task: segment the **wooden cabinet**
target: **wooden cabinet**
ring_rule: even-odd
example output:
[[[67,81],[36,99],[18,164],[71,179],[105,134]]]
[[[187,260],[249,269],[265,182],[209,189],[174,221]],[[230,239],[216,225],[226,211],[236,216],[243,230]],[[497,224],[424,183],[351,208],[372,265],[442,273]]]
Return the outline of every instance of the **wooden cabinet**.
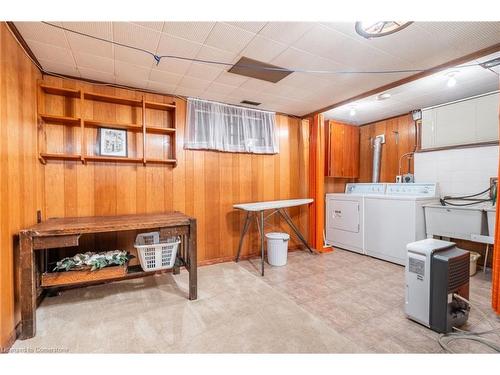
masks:
[[[327,138],[326,153],[326,168],[325,175],[330,177],[343,178],[359,178],[359,127],[345,124],[330,120],[325,122]]]

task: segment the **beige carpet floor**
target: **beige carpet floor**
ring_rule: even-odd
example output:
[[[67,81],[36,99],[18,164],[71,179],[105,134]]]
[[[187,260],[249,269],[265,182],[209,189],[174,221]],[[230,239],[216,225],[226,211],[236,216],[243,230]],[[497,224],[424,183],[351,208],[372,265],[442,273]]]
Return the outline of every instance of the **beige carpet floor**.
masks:
[[[341,250],[337,250],[331,254],[311,255],[306,252],[290,252],[288,265],[284,267],[273,267],[266,265],[266,276],[261,278],[258,271],[259,259],[237,263],[227,263],[199,268],[199,300],[187,301],[187,271],[175,276],[169,274],[65,291],[60,296],[45,298],[37,312],[37,335],[32,339],[16,342],[10,352],[135,353],[371,353],[438,353],[443,351],[437,342],[437,334],[407,319],[403,314],[404,294],[404,267]],[[488,329],[491,324],[500,327],[500,321],[489,307],[490,279],[481,273],[471,279],[471,302],[487,315],[489,324],[481,314],[473,310],[467,328]],[[492,352],[478,343],[457,342],[452,345],[456,352]],[[495,339],[500,342],[500,336],[490,335]]]

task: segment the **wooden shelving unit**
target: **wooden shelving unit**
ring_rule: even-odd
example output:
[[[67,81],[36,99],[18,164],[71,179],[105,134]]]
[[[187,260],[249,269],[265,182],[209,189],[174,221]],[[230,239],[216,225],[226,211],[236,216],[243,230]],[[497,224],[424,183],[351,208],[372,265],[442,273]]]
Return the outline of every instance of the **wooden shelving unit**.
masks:
[[[39,101],[43,99],[42,95],[57,95],[76,100],[76,105],[79,109],[80,117],[65,116],[39,112],[38,153],[40,161],[44,164],[49,160],[63,160],[72,161],[81,160],[82,163],[90,162],[106,162],[156,164],[176,165],[177,161],[175,157],[175,137],[176,133],[175,122],[175,115],[176,107],[175,103],[163,103],[144,100],[144,96],[140,99],[125,98],[118,96],[90,92],[74,89],[55,87],[40,83]],[[121,129],[139,134],[142,133],[142,155],[137,157],[114,157],[86,154],[87,146],[86,128],[108,128]],[[62,154],[46,152],[46,147],[42,142],[45,124],[51,124],[74,127],[79,126],[81,130],[81,137],[80,154]],[[142,112],[142,119],[141,124],[99,120],[82,118],[87,101],[95,101],[127,106],[139,107]],[[170,137],[171,156],[164,159],[152,158],[147,157],[147,144],[146,139],[149,134],[153,134]],[[171,127],[164,127],[146,124],[146,113],[147,109],[170,112],[172,123]]]

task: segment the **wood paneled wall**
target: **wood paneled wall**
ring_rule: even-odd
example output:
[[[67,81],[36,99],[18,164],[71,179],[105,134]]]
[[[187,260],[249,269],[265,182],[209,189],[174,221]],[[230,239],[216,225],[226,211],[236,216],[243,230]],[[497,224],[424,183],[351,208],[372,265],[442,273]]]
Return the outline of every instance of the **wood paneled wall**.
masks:
[[[145,213],[178,210],[198,218],[198,259],[201,264],[232,260],[235,256],[244,215],[231,207],[234,203],[304,197],[308,195],[309,131],[307,123],[302,124],[300,120],[282,115],[276,116],[280,145],[280,153],[276,155],[257,155],[183,149],[186,108],[185,99],[149,94],[145,99],[168,103],[175,99],[177,106],[176,120],[177,134],[176,138],[178,165],[174,167],[166,165],[143,165],[119,163],[88,162],[87,166],[78,161],[49,161],[44,167],[43,183],[44,187],[43,218],[56,217]],[[129,107],[99,102],[89,102],[85,107],[84,116],[89,119],[126,122],[136,122],[137,113]],[[61,152],[71,152],[79,143],[79,129],[52,125],[47,140],[49,149]],[[133,98],[143,94],[137,92],[47,76],[43,82],[47,84]],[[46,94],[41,105],[44,112],[69,116],[78,116],[79,108],[66,99]],[[290,211],[303,232],[307,234],[308,221],[307,206]],[[258,254],[256,229],[252,230],[250,241],[246,241],[242,255]],[[133,233],[128,236],[111,234],[109,240],[122,247],[133,244]],[[133,135],[129,138],[129,153],[134,155],[141,144]],[[152,141],[148,144],[148,153],[163,148],[161,140]],[[160,126],[163,120],[160,115],[152,121]],[[278,220],[269,223],[278,226]]]
[[[42,169],[36,155],[36,81],[42,76],[26,56],[3,22],[0,25],[0,353],[3,348],[8,348],[15,339],[15,327],[20,318],[19,313],[17,286],[18,275],[16,269],[18,246],[17,233],[22,228],[36,223],[36,211],[41,207],[42,191],[39,181]]]
[[[372,160],[373,154],[372,143],[372,139],[381,134],[385,134],[385,143],[382,147],[382,154],[380,176],[380,182],[395,182],[395,179],[398,174],[400,156],[415,149],[415,128],[413,118],[408,114],[361,126],[360,131],[360,173],[358,182],[371,182],[372,174]],[[408,159],[404,159],[402,165],[402,173],[407,173],[409,168],[413,173],[413,158],[408,164]]]

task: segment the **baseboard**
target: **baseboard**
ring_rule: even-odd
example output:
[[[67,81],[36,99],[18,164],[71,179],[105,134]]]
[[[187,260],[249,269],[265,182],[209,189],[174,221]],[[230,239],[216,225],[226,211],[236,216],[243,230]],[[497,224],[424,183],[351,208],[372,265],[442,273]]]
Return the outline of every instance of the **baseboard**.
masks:
[[[236,259],[236,255],[224,257],[209,259],[198,262],[198,266],[204,266],[222,263],[229,262],[234,262]],[[243,255],[240,256],[240,260],[246,260],[260,257],[260,252],[256,252],[256,253],[247,254]],[[301,250],[305,249],[300,246],[296,245],[296,246],[289,247],[288,251],[292,252]]]
[[[0,347],[0,354],[4,354],[8,353],[15,342],[20,332],[20,324],[19,322],[11,333],[10,333],[6,343],[5,346]]]

